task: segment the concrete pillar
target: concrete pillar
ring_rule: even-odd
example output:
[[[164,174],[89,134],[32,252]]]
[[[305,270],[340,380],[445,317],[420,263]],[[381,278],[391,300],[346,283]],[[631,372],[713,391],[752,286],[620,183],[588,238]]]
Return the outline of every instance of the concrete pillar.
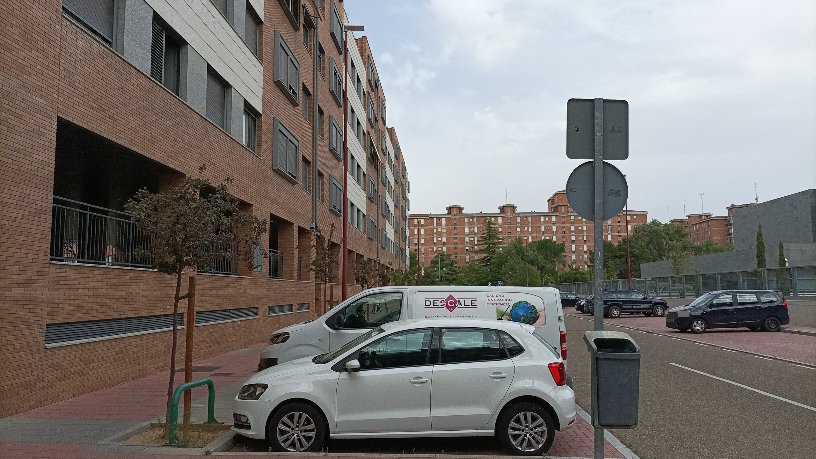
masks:
[[[207,75],[207,63],[203,57],[199,54],[189,45],[184,45],[180,51],[181,69],[179,95],[184,100],[195,110],[202,115],[206,116],[206,97]]]
[[[126,0],[120,4],[117,19],[117,30],[122,33],[116,33],[114,45],[130,63],[146,74],[150,76],[151,60],[152,28],[153,10],[144,0]]]

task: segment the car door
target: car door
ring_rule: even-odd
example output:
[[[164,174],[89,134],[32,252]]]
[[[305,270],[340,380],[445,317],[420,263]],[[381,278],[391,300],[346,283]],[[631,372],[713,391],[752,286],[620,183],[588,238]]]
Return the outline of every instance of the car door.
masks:
[[[326,322],[326,326],[330,329],[329,336],[329,350],[333,351],[343,345],[372,328],[386,323],[399,320],[401,315],[403,296],[401,292],[377,292],[358,299],[331,316]]]
[[[736,293],[737,306],[732,309],[731,326],[745,326],[759,322],[760,308],[760,304],[756,294],[754,293]]]
[[[338,378],[336,397],[336,424],[333,431],[339,433],[392,432],[413,432],[430,430],[431,379],[433,367],[429,361],[432,328],[397,332],[379,339],[347,357],[344,361],[357,359],[362,367],[357,372],[341,372]]]
[[[731,317],[734,301],[732,293],[722,293],[713,299],[709,305],[707,310],[704,311],[702,315],[709,327],[716,327],[727,326],[732,321]]]
[[[439,362],[433,366],[433,379],[431,403],[431,426],[434,431],[477,429],[483,428],[487,424],[505,396],[513,380],[515,372],[513,363],[504,350],[496,330],[473,328],[444,328],[439,330]]]

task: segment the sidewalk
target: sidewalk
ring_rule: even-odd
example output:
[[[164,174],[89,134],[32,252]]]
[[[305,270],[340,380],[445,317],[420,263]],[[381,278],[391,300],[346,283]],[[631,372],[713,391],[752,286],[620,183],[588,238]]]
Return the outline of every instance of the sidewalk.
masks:
[[[782,325],[782,332],[789,333],[806,335],[811,336],[816,336],[816,327],[796,326]]]
[[[218,449],[184,449],[120,444],[124,437],[148,423],[160,421],[164,419],[167,385],[167,372],[153,375],[9,417],[0,419],[0,457],[19,458],[107,458],[160,456],[165,457],[196,457],[208,454],[235,457],[257,457],[260,453],[220,453]],[[232,400],[246,377],[255,372],[259,352],[266,344],[258,344],[251,347],[237,350],[211,358],[194,362],[193,381],[209,377],[215,382],[216,394],[215,418],[220,422],[230,424],[232,419]],[[573,426],[558,434],[548,456],[576,458],[593,457],[593,429],[583,417],[577,417]],[[193,389],[193,418],[195,422],[205,422],[207,414],[207,387]],[[608,440],[618,443],[614,437],[608,436],[605,445],[605,457],[621,458],[630,453],[622,445],[619,449]],[[183,381],[183,371],[176,375],[177,386]],[[320,454],[321,457],[337,457],[350,458],[349,454],[332,456]],[[359,454],[355,457],[379,457],[374,454]],[[266,452],[263,457],[275,457]],[[293,457],[289,454],[276,457]]]

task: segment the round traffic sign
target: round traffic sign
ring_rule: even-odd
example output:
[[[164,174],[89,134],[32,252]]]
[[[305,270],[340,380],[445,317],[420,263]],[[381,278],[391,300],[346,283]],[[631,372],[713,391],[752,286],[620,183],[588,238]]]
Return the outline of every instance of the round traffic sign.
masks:
[[[569,176],[566,187],[566,193],[570,205],[575,212],[586,220],[594,220],[595,199],[594,174],[593,161],[588,161],[578,166]],[[625,205],[628,197],[628,186],[625,178],[618,168],[607,162],[603,162],[603,204],[602,220],[608,220],[622,211]]]

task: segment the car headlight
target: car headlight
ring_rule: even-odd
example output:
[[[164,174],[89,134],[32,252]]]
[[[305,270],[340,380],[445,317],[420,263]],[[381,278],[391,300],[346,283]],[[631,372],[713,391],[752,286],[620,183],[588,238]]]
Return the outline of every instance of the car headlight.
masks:
[[[284,332],[282,333],[276,333],[271,336],[269,340],[269,345],[284,343],[289,340],[290,334],[285,332]]]
[[[268,387],[266,384],[249,384],[243,386],[240,391],[237,397],[241,400],[258,400]]]

